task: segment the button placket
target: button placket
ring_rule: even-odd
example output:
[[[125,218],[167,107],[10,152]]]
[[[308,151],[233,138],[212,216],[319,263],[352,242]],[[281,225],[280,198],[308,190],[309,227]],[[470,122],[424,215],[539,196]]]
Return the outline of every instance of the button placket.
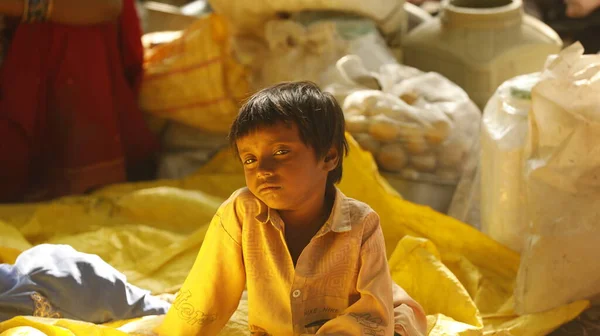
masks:
[[[303,328],[304,324],[304,301],[303,292],[305,289],[304,287],[306,279],[303,277],[295,274],[294,279],[292,283],[290,294],[291,307],[292,321],[294,328],[294,333],[302,333]]]

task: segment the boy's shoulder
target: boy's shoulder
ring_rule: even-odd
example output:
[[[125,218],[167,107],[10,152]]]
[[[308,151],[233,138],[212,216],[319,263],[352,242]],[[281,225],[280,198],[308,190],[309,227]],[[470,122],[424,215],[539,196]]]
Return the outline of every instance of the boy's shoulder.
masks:
[[[353,198],[345,196],[341,191],[337,190],[337,196],[341,198],[335,203],[334,225],[338,227],[347,227],[352,229],[356,229],[364,224],[367,219],[371,219],[378,223],[379,216],[368,204]]]
[[[363,217],[373,213],[373,214],[377,214],[376,213],[368,204],[353,198],[345,196],[345,200],[347,204],[347,206],[351,214],[355,216]]]
[[[228,201],[242,202],[249,201],[258,201],[258,199],[247,187],[243,187],[233,192],[229,198]]]
[[[266,205],[259,200],[246,186],[233,192],[231,196],[224,202],[223,202],[218,211],[221,215],[229,213],[239,215],[257,215],[266,209]]]

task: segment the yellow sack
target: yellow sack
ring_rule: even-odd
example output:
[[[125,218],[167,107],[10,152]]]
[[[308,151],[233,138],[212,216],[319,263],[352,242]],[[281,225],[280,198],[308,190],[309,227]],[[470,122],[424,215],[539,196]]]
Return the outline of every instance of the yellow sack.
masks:
[[[206,131],[226,133],[238,110],[240,101],[250,93],[246,77],[246,71],[232,56],[229,40],[229,29],[224,19],[216,14],[210,14],[201,18],[184,31],[180,38],[170,43],[158,46],[148,52],[145,58],[145,72],[141,87],[140,98],[140,106],[144,112],[190,125]]]
[[[403,201],[379,175],[371,154],[360,149],[354,140],[350,138],[350,154],[344,161],[344,177],[339,187],[347,195],[369,203],[379,214],[386,241],[392,277],[420,302],[428,315],[429,335],[499,335],[530,336],[543,335],[576,317],[589,305],[587,301],[579,301],[544,313],[520,316],[515,314],[513,292],[519,256],[471,227],[428,208]],[[219,203],[244,184],[240,162],[229,152],[222,152],[192,177],[175,181],[160,181],[117,185],[99,191],[94,195],[61,199],[29,209],[29,214],[13,207],[0,207],[0,218],[16,228],[30,243],[67,243],[84,252],[98,254],[127,275],[130,282],[158,293],[175,290],[182,284],[196,257],[209,221]],[[72,335],[58,333],[50,334],[47,330],[60,330],[78,327],[61,320],[46,322],[50,329],[31,324],[31,319],[21,317],[0,325],[0,333],[18,326],[32,326],[49,335]],[[122,335],[106,333],[107,326],[95,326],[99,331],[82,332],[76,335]]]
[[[19,254],[32,246],[15,227],[7,224],[0,220],[0,263],[4,263],[13,264]]]
[[[439,252],[430,240],[408,236],[401,239],[389,260],[390,267],[393,280],[401,286],[422,305],[428,315],[428,336],[461,335],[459,336],[482,335],[540,336],[546,335],[562,324],[572,320],[588,307],[588,301],[579,301],[544,313],[519,316],[513,312],[514,300],[511,293],[491,293],[489,289],[495,287],[491,282],[496,279],[490,279],[476,286],[486,290],[488,294],[478,298],[484,310],[488,301],[506,301],[504,305],[492,313],[483,314],[465,287],[469,282],[463,282],[441,261]],[[471,277],[480,273],[471,265]]]

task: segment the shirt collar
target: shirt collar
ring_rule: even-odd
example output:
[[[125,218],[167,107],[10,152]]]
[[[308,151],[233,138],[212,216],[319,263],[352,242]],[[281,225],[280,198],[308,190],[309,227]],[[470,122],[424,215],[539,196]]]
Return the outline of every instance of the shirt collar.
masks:
[[[346,232],[351,230],[350,215],[349,210],[350,210],[348,198],[337,188],[336,189],[335,198],[331,213],[329,217],[323,226],[316,235],[317,236],[323,235],[331,231],[336,232]],[[266,206],[264,203],[261,202],[261,208],[259,213],[255,218],[261,223],[265,224],[270,222],[273,226],[279,230],[283,230],[283,222],[277,211]]]

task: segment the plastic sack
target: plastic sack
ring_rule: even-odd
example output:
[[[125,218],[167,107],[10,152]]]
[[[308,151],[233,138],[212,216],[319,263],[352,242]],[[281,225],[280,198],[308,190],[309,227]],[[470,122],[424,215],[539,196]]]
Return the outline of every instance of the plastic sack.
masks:
[[[383,64],[397,62],[377,29],[376,23],[369,19],[341,13],[305,12],[293,15],[287,19],[274,19],[265,23],[264,35],[258,36],[235,36],[233,42],[236,55],[250,70],[250,80],[252,88],[257,90],[284,81],[309,80],[323,86],[339,81],[335,64],[340,58],[349,53],[357,53],[365,56],[376,69]]]
[[[281,13],[296,13],[306,11],[321,11],[355,13],[377,22],[378,29],[383,32],[387,40],[393,41],[406,30],[405,13],[403,9],[404,0],[376,0],[367,2],[360,0],[332,0],[328,1],[318,0],[299,0],[295,1],[279,0],[245,1],[233,0],[211,0],[210,3],[215,12],[222,14],[232,23],[237,34],[260,36],[263,32],[265,22],[278,18]]]
[[[354,81],[355,89],[348,88],[347,97],[339,90],[336,95],[343,99],[343,107],[346,118],[347,129],[362,147],[373,154],[380,170],[390,173],[399,174],[405,179],[456,183],[460,177],[474,145],[477,141],[480,119],[480,112],[464,91],[437,73],[425,73],[416,69],[396,64],[383,65],[379,73],[373,73],[363,68],[360,59],[354,56],[348,56],[338,61],[338,67],[348,82]],[[366,86],[379,86],[379,90],[370,89]],[[329,88],[334,91],[340,87]]]
[[[481,133],[481,184],[485,187],[481,189],[481,227],[482,231],[497,241],[517,252],[521,252],[525,238],[527,223],[525,215],[525,195],[522,176],[523,157],[528,129],[528,115],[531,104],[531,88],[540,80],[540,73],[535,73],[516,77],[502,84],[487,104],[484,110]]]
[[[144,112],[170,119],[207,131],[217,133],[226,133],[238,110],[240,103],[250,92],[247,81],[247,70],[234,59],[230,48],[228,27],[223,18],[215,14],[209,14],[196,22],[183,32],[182,36],[170,43],[158,46],[147,52],[145,59],[145,71],[140,94],[140,105]]]
[[[529,128],[524,157],[525,163],[524,175],[527,197],[527,212],[530,230],[522,256],[515,291],[516,309],[518,313],[528,313],[544,311],[583,298],[590,298],[600,293],[600,265],[597,260],[600,253],[600,219],[598,210],[600,206],[600,55],[585,55],[581,44],[577,43],[564,50],[557,56],[550,58],[542,74],[541,80],[533,89]]]

